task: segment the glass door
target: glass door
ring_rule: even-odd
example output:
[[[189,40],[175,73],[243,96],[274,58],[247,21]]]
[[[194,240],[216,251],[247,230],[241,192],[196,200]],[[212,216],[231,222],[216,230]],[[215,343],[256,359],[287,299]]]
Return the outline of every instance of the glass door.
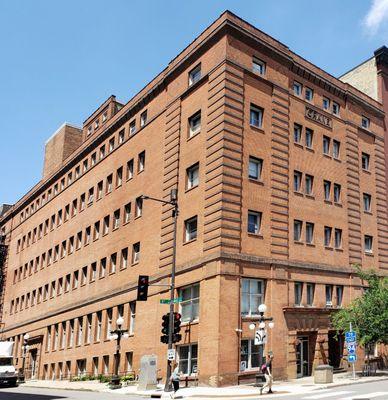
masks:
[[[298,337],[297,339],[296,352],[297,374],[297,378],[300,378],[304,376],[309,376],[309,356],[308,352],[309,348],[309,341],[308,337],[302,336],[304,337]]]

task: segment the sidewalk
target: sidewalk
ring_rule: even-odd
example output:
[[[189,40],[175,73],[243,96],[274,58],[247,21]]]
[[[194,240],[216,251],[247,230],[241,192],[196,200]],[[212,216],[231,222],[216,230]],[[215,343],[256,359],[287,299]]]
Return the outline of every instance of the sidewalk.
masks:
[[[273,387],[275,394],[270,397],[281,397],[287,394],[304,394],[321,389],[326,389],[360,383],[374,382],[388,379],[388,371],[379,373],[380,376],[368,377],[358,377],[355,381],[351,377],[351,373],[347,372],[334,375],[334,381],[330,384],[313,384],[313,377],[308,377],[286,381],[276,381]],[[59,381],[40,381],[28,381],[20,386],[58,389],[77,390],[100,392],[108,392],[122,394],[130,394],[148,397],[153,397],[170,398],[170,396],[165,394],[161,386],[157,390],[147,391],[137,391],[137,385],[124,386],[120,389],[114,390],[109,389],[107,384],[96,381],[83,381],[79,382]],[[257,398],[259,392],[258,388],[247,385],[217,388],[201,386],[180,389],[176,398],[208,399],[249,399]]]

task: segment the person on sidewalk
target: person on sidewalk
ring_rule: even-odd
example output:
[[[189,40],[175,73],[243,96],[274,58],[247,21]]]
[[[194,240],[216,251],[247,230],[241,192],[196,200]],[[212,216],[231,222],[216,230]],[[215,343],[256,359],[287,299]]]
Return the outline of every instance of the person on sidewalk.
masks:
[[[262,395],[265,388],[268,388],[268,393],[273,393],[272,388],[273,381],[272,370],[272,362],[273,356],[271,355],[267,355],[266,363],[264,364],[263,365],[261,369],[264,374],[265,380],[266,381],[264,385],[260,388],[260,395]]]
[[[171,378],[170,377],[173,386],[174,392],[172,396],[170,397],[174,398],[175,397],[175,393],[179,390],[180,378],[179,366],[178,365],[176,362],[174,362],[171,367],[173,372],[172,371]]]

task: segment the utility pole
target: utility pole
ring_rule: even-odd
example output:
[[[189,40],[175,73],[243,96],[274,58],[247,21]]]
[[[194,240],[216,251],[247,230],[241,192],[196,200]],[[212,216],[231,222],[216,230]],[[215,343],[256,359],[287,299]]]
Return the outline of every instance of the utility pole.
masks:
[[[177,226],[177,220],[179,211],[178,206],[178,193],[177,189],[171,189],[170,196],[170,201],[154,198],[145,195],[141,196],[143,200],[151,200],[163,203],[164,204],[168,204],[173,206],[172,210],[173,224],[173,243],[172,264],[171,271],[170,294],[169,322],[168,337],[168,348],[169,350],[173,348],[173,341],[174,319],[174,306],[175,284],[176,262],[176,248]],[[171,365],[171,361],[167,360],[166,380],[165,384],[164,391],[168,392],[171,388],[170,381],[172,370]]]

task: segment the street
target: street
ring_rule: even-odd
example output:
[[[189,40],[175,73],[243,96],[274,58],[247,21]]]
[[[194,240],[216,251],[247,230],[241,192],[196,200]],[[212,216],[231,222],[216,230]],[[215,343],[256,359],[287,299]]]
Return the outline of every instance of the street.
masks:
[[[318,390],[307,394],[289,395],[268,395],[264,394],[259,398],[279,398],[289,400],[362,400],[374,399],[379,400],[388,400],[388,379],[383,381],[357,384],[338,387],[331,389]],[[273,388],[276,394],[276,384]]]
[[[0,400],[55,400],[60,399],[83,400],[137,400],[144,399],[144,397],[124,394],[117,394],[85,391],[63,390],[59,390],[39,388],[17,387],[19,388],[0,388]]]

